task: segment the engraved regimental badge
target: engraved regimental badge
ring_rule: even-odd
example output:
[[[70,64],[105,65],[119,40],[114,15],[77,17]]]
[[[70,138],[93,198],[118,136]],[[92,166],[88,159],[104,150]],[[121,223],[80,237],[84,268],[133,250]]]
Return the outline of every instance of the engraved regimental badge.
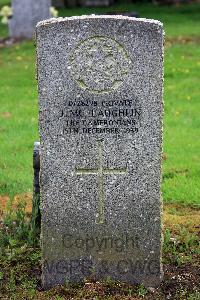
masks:
[[[111,92],[119,88],[126,78],[129,72],[131,63],[131,59],[129,57],[127,52],[121,44],[111,38],[100,36],[92,37],[88,39],[81,42],[75,49],[72,55],[70,60],[71,64],[70,66],[73,77],[79,86],[81,88],[90,92],[95,93],[100,93]]]

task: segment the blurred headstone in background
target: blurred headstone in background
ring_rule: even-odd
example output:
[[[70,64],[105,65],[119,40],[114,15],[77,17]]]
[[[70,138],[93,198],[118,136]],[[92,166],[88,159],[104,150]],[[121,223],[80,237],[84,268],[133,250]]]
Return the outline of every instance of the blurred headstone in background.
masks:
[[[13,14],[10,20],[9,25],[9,33],[10,37],[15,38],[25,38],[29,39],[33,38],[33,36],[37,22],[50,18],[50,12],[51,0],[12,0],[12,8]]]
[[[57,8],[70,7],[74,7],[79,6],[79,1],[77,0],[52,0],[52,5]]]
[[[182,4],[191,4],[192,2],[195,3],[195,2],[197,3],[200,1],[198,0],[152,0],[152,3],[155,5],[173,5],[177,7],[178,7]]]
[[[65,5],[64,1],[65,2],[64,0],[52,0],[52,6],[56,7],[57,8],[63,8]]]
[[[109,6],[113,4],[114,4],[115,0],[83,0],[81,1],[80,2],[81,6],[88,7],[99,7],[97,6],[102,7]]]
[[[79,5],[79,1],[77,0],[65,0],[65,6],[70,7],[74,7]]]
[[[111,12],[107,12],[106,15],[119,15],[131,17],[139,18],[140,16],[138,12],[130,11],[129,12],[125,11],[120,11],[122,12],[118,11],[116,11]]]

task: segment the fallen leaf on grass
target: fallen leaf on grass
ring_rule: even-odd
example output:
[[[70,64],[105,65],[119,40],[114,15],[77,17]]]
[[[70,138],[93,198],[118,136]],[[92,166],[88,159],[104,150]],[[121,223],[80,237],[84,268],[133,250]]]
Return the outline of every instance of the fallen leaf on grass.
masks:
[[[7,119],[12,117],[12,114],[9,112],[3,112],[1,115],[2,118]]]
[[[11,206],[14,209],[16,209],[19,203],[23,201],[24,202],[26,203],[26,207],[25,210],[27,213],[31,213],[32,209],[32,193],[28,192],[30,193],[18,194],[20,195],[15,195]],[[2,215],[6,212],[7,206],[10,200],[9,196],[7,195],[1,196],[0,194],[0,215]]]
[[[177,230],[177,226],[184,227],[186,227],[189,231],[190,232],[194,232],[198,233],[199,229],[196,224],[200,224],[200,216],[199,209],[196,209],[191,207],[174,204],[165,204],[164,207],[164,212],[163,217],[164,225],[166,228],[170,228],[171,232],[176,232]]]
[[[6,205],[9,200],[10,199],[8,195],[2,196],[0,194],[0,210],[5,211],[6,207]]]

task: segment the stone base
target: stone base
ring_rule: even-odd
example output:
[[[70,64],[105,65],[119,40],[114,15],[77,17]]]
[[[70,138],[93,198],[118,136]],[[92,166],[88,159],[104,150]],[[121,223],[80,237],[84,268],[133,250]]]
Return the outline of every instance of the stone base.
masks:
[[[40,169],[40,144],[39,142],[35,142],[34,144],[33,157],[33,168],[34,172],[33,187],[33,195],[32,214],[32,227],[40,230],[41,224],[40,202],[40,185],[39,181]]]

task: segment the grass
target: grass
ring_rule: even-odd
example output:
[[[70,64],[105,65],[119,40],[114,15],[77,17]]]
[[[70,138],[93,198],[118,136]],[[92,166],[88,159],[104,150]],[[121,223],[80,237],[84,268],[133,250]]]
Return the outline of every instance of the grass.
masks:
[[[32,190],[32,154],[33,142],[38,139],[37,128],[37,94],[36,81],[34,76],[35,68],[35,62],[34,47],[32,42],[27,42],[13,47],[0,49],[0,75],[1,81],[0,96],[1,100],[0,127],[0,149],[1,153],[0,166],[0,194],[2,195],[9,194],[11,197],[18,193]]]
[[[165,54],[165,111],[164,134],[164,148],[165,158],[163,168],[163,196],[165,201],[177,201],[188,204],[199,204],[200,186],[199,180],[200,176],[200,158],[199,154],[200,142],[198,138],[200,125],[199,112],[200,108],[198,82],[198,76],[200,68],[200,48],[196,43],[192,44],[186,44],[172,43],[167,46]]]
[[[11,1],[9,0],[0,0],[0,7],[6,5],[10,5]]]

